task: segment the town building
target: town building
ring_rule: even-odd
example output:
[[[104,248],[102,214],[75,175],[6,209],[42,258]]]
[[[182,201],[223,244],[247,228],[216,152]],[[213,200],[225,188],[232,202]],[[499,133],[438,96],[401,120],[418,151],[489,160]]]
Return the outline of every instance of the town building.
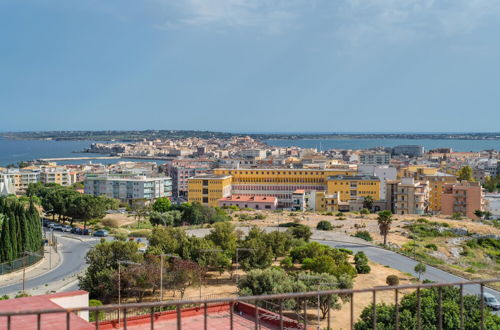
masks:
[[[389,164],[391,159],[391,155],[389,153],[383,152],[364,151],[359,154],[359,161],[361,164],[378,165],[387,165]]]
[[[223,207],[235,206],[241,209],[248,208],[258,210],[275,210],[277,206],[278,202],[277,198],[272,196],[246,196],[233,195],[226,197],[224,197],[218,200],[218,206]]]
[[[410,214],[419,214],[423,215],[429,211],[429,194],[430,190],[428,181],[417,181],[413,178],[403,178],[400,180],[387,181],[386,194],[386,208],[395,214],[401,215]]]
[[[491,213],[491,218],[494,219],[500,219],[500,193],[489,193],[484,195],[485,205],[485,211],[487,211]]]
[[[341,202],[346,202],[370,196],[374,200],[380,200],[380,180],[378,177],[369,175],[356,175],[350,176],[338,175],[336,176],[327,177],[327,194],[329,195],[338,194]]]
[[[278,200],[278,207],[283,208],[292,208],[292,195],[296,190],[313,191],[327,191],[327,179],[332,176],[340,175],[347,176],[356,174],[357,170],[347,167],[341,168],[322,169],[268,168],[230,169],[214,169],[214,175],[232,176],[232,194],[238,195],[257,196],[275,196]],[[188,193],[191,194],[191,188]]]
[[[358,167],[358,173],[361,175],[372,175],[378,177],[380,180],[380,195],[381,199],[385,199],[386,193],[386,181],[391,180],[396,180],[397,176],[397,169],[386,165],[379,166],[381,165],[375,165],[359,164]]]
[[[460,214],[469,218],[474,219],[479,218],[473,213],[477,210],[484,210],[483,190],[479,182],[471,182],[463,181],[459,183],[449,184],[444,185],[442,196],[442,201],[441,214],[447,215]]]
[[[219,206],[219,200],[231,196],[232,190],[232,179],[231,175],[206,174],[204,175],[198,175],[188,179],[188,202],[197,202],[209,206]]]
[[[40,173],[39,169],[19,169],[6,169],[1,172],[2,176],[0,179],[5,184],[8,182],[11,192],[13,188],[15,194],[21,194],[25,193],[29,185],[39,182],[40,178]]]
[[[423,156],[424,152],[424,148],[423,146],[415,145],[398,145],[400,146],[395,146],[393,149],[393,154],[396,155],[403,155],[411,157],[419,157]]]
[[[170,177],[150,177],[142,175],[96,174],[90,174],[86,176],[84,183],[84,193],[99,196],[103,195],[108,197],[117,199],[123,202],[131,202],[135,200],[139,200],[152,201],[161,197],[166,197],[170,198],[172,195],[172,183]]]

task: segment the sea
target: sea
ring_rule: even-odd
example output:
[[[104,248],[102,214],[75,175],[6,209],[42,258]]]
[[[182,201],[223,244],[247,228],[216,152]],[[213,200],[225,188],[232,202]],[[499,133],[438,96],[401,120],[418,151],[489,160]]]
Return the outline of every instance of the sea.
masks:
[[[500,140],[453,140],[445,139],[442,140],[434,139],[346,139],[305,139],[289,140],[277,139],[263,140],[269,145],[285,147],[296,146],[304,148],[317,148],[318,150],[339,149],[363,149],[377,147],[393,147],[397,145],[420,145],[424,146],[426,150],[444,147],[450,147],[455,151],[478,151],[490,149],[500,150]],[[90,146],[90,144],[98,141],[83,140],[77,141],[33,140],[16,140],[0,138],[0,166],[4,166],[24,161],[34,160],[42,158],[58,158],[100,156],[107,156],[102,154],[97,154],[83,153],[82,151]],[[128,159],[111,159],[109,160],[82,160],[58,161],[57,164],[78,164],[91,162],[96,163],[110,164],[125,160],[136,161],[144,161],[146,160]],[[149,160],[162,164],[165,160]]]

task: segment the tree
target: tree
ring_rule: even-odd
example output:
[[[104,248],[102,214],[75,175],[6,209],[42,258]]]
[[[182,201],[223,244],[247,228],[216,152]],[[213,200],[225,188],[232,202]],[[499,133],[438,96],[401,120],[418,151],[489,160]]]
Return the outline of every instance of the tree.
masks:
[[[304,241],[308,242],[311,236],[312,236],[312,232],[310,228],[309,227],[305,225],[299,224],[299,225],[292,227],[288,230],[294,238],[300,239],[304,239]]]
[[[473,171],[471,167],[467,165],[458,170],[456,176],[457,174],[457,180],[460,181],[474,181],[473,176]]]
[[[201,285],[202,280],[204,277],[206,270],[205,268],[190,260],[185,260],[174,258],[171,263],[169,268],[167,272],[166,280],[167,284],[174,289],[174,294],[177,289],[180,293],[182,298],[184,297],[185,291],[189,286],[199,284],[197,285]]]
[[[182,216],[181,212],[177,210],[170,210],[172,211],[163,212],[153,211],[148,214],[150,223],[155,226],[161,225],[168,226],[175,226],[179,225],[181,220]]]
[[[158,213],[163,213],[169,211],[171,208],[171,202],[169,198],[165,197],[161,197],[157,199],[156,200],[152,206],[153,211],[160,212]]]
[[[419,280],[420,280],[422,275],[426,272],[426,265],[421,262],[419,262],[414,268],[415,274],[416,272]]]
[[[391,223],[393,222],[392,212],[388,210],[386,210],[378,213],[378,223],[381,236],[382,234],[384,239],[384,240],[383,244],[386,245],[387,243],[387,236],[389,232],[391,227]]]
[[[332,224],[328,221],[324,220],[320,221],[319,221],[316,228],[317,230],[321,230],[328,231],[333,229],[333,228]]]
[[[239,252],[239,262],[244,270],[249,270],[259,268],[261,269],[269,267],[272,263],[274,257],[271,246],[267,244],[266,239],[266,234],[263,230],[253,226],[249,232],[244,241],[240,242],[241,247],[250,250]]]
[[[279,257],[283,257],[290,251],[292,242],[292,237],[289,232],[284,232],[274,231],[264,235],[264,239],[267,245],[271,247],[272,252],[275,258],[275,260]]]
[[[119,260],[126,260],[141,263],[143,259],[143,255],[139,253],[137,243],[130,241],[123,242],[123,241],[104,241],[91,248],[87,253],[85,260],[88,266],[83,276],[78,276],[80,288],[89,292],[91,298],[98,299],[108,302],[117,295],[116,278]]]
[[[370,212],[373,208],[374,201],[372,196],[365,196],[363,202],[363,208],[369,210]]]
[[[400,281],[398,276],[396,275],[388,275],[386,278],[386,284],[389,286],[395,286],[399,285]]]
[[[227,252],[232,257],[235,253],[237,242],[237,238],[234,225],[229,222],[219,222],[214,224],[214,226],[210,233],[207,235],[207,239],[211,241],[222,250]]]
[[[366,255],[363,251],[357,252],[354,258],[355,262],[355,267],[358,274],[365,274],[370,273],[371,269],[369,265],[368,264],[368,259]]]
[[[485,212],[482,211],[478,209],[479,210],[475,210],[474,213],[474,214],[477,218],[482,219],[484,215]]]
[[[460,328],[460,289],[453,287],[443,287],[441,290],[442,296],[443,330],[452,330]],[[421,301],[420,305],[421,307],[421,329],[435,329],[438,322],[439,308],[438,310],[439,298],[439,288],[420,289]],[[400,324],[400,329],[413,329],[417,328],[417,314],[418,306],[417,293],[413,292],[404,296],[399,306]],[[470,295],[466,295],[463,299],[464,307],[464,329],[479,329],[481,320],[481,303],[478,297]],[[376,305],[376,313],[377,329],[395,329],[396,312],[394,304],[385,304],[384,303]],[[362,312],[358,321],[355,325],[355,330],[366,330],[373,329],[373,305],[368,305]],[[484,314],[484,329],[499,329],[500,317],[485,309]]]

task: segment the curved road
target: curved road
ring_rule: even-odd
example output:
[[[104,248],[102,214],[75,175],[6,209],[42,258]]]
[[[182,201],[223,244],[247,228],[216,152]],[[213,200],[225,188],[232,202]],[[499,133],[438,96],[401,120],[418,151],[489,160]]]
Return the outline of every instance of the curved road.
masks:
[[[83,241],[79,240],[80,236],[58,233],[56,235],[60,244],[59,251],[62,256],[62,262],[56,267],[44,274],[33,278],[28,277],[25,283],[26,291],[37,287],[41,287],[52,282],[55,282],[81,272],[86,266],[84,259],[87,252],[90,248],[99,242],[99,239],[94,239]],[[20,276],[20,280],[15,284],[0,287],[0,295],[9,294],[15,294],[22,290],[21,274]]]

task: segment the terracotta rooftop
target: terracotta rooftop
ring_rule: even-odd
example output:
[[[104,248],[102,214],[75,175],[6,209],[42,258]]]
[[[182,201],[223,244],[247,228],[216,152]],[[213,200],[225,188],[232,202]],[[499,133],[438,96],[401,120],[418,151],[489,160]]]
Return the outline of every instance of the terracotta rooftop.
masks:
[[[277,199],[276,197],[272,196],[247,196],[237,195],[233,195],[231,196],[230,196],[219,199],[219,201],[226,202],[245,202],[264,203],[274,203]]]

